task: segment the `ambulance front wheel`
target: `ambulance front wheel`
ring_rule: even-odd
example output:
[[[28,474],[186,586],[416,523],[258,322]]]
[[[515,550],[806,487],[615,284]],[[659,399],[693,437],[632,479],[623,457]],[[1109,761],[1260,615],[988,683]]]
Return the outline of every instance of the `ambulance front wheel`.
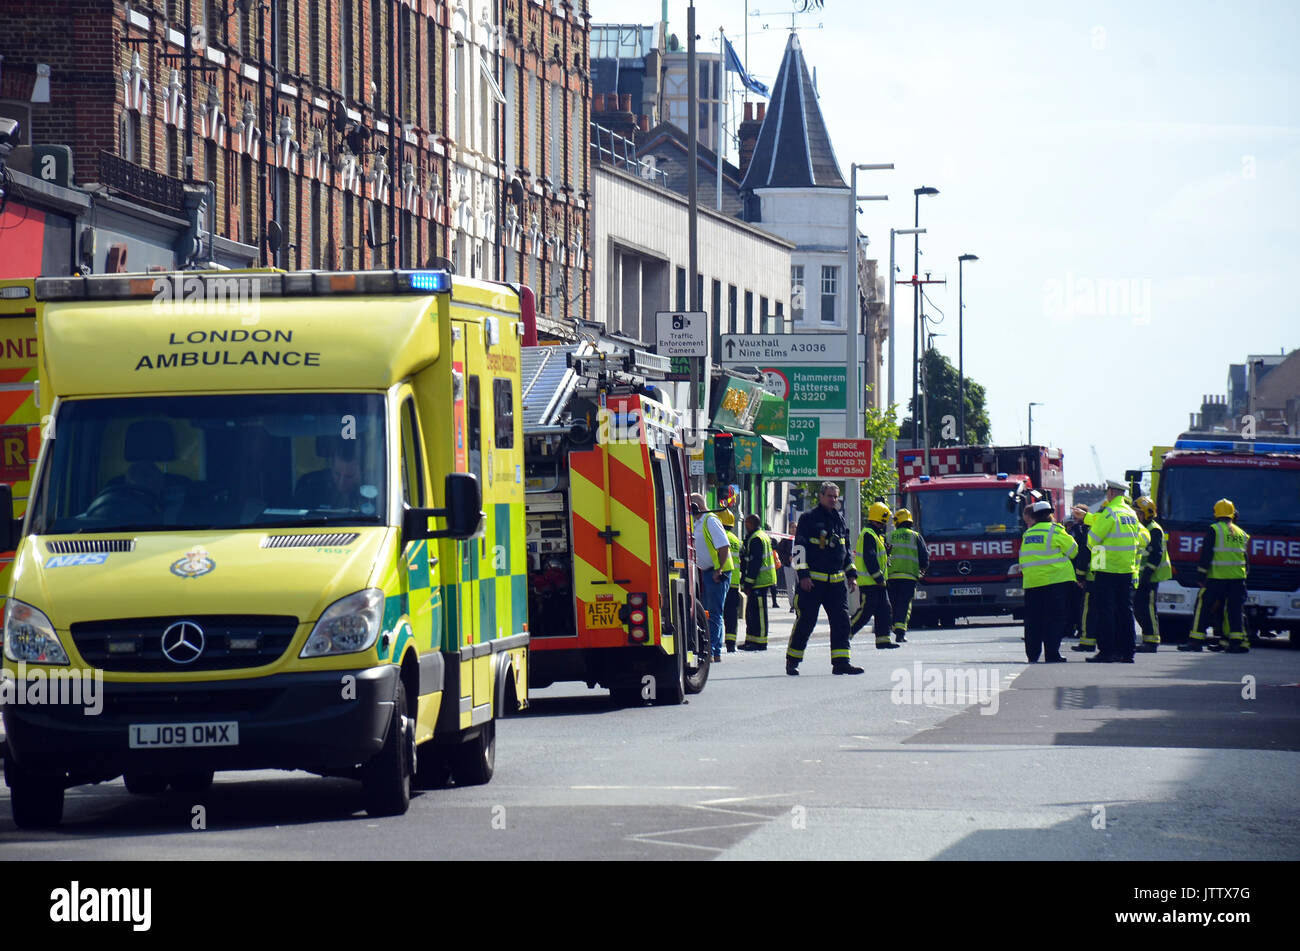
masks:
[[[11,808],[15,825],[25,829],[51,828],[59,825],[63,814],[65,789],[60,777],[50,777],[34,774],[19,766],[8,755],[5,760],[5,779],[10,789]]]
[[[477,737],[455,747],[452,753],[452,776],[458,786],[481,785],[488,783],[494,774],[495,754],[495,718],[483,724]]]
[[[414,719],[408,715],[404,683],[398,678],[394,706],[384,745],[380,752],[362,767],[362,785],[366,811],[372,816],[388,816],[405,814],[409,807],[412,774],[414,769]]]

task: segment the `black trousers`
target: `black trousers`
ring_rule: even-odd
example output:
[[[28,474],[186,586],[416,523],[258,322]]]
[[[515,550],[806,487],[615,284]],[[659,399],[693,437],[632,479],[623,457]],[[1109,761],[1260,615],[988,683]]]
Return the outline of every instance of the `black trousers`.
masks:
[[[1097,571],[1094,577],[1092,597],[1096,602],[1097,624],[1096,638],[1099,656],[1123,659],[1133,657],[1135,649],[1133,606],[1132,601],[1133,581],[1131,572],[1111,572]],[[1091,634],[1091,617],[1089,620]]]
[[[868,621],[874,619],[874,631],[877,644],[889,642],[893,616],[887,587],[876,584],[859,587],[860,604],[852,619],[850,627],[850,638],[865,626]]]
[[[741,607],[741,594],[738,583],[729,587],[724,604],[723,614],[725,641],[731,644],[735,644],[737,639],[737,633]]]
[[[891,628],[896,632],[905,634],[908,630],[912,603],[917,583],[916,579],[904,578],[896,579],[890,579],[887,583],[888,596],[893,619]]]
[[[755,588],[746,600],[746,643],[760,647],[766,647],[768,639],[768,612],[767,597],[770,591],[775,591],[771,588]]]
[[[1245,581],[1240,579],[1208,579],[1198,595],[1191,634],[1191,638],[1197,641],[1204,640],[1206,627],[1212,625],[1220,639],[1245,640],[1243,609],[1247,591]]]
[[[1141,639],[1144,644],[1160,644],[1160,636],[1156,597],[1158,582],[1148,580],[1140,582],[1134,594],[1134,615],[1142,635]]]
[[[1084,627],[1083,616],[1085,591],[1076,584],[1072,584],[1067,594],[1065,636],[1081,636]]]
[[[843,581],[828,582],[813,581],[811,591],[803,591],[801,587],[796,587],[796,618],[786,653],[787,663],[797,665],[803,658],[808,641],[822,608],[826,610],[830,626],[832,659],[849,658],[849,620],[847,608],[847,591]]]
[[[1046,659],[1060,658],[1059,648],[1065,627],[1069,620],[1066,610],[1070,588],[1077,590],[1077,585],[1072,582],[1060,582],[1053,584],[1024,589],[1025,606],[1024,613],[1025,648],[1027,659],[1032,662],[1038,660],[1041,652]]]

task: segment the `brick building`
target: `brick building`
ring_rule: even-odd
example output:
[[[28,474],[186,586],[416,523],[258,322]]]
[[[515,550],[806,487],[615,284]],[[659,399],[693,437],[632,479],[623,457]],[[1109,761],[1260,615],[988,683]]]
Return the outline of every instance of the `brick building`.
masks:
[[[101,194],[142,201],[157,211],[192,220],[196,244],[179,247],[176,266],[213,259],[206,232],[249,249],[255,263],[291,268],[421,267],[438,258],[450,259],[461,275],[525,281],[535,288],[541,313],[552,318],[589,317],[587,119],[587,0],[266,0],[51,0],[9,9],[0,43],[0,114],[20,117],[33,144],[71,145],[75,183],[108,185]],[[42,101],[40,78],[47,75],[48,101]]]

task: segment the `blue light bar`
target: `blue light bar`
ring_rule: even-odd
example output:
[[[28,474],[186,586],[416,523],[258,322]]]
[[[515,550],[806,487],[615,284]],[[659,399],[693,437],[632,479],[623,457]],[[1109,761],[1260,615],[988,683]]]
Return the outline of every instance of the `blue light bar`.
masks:
[[[409,274],[410,289],[440,293],[451,290],[451,278],[449,273],[445,271],[416,271]]]
[[[928,475],[922,475],[918,477],[921,483],[928,483],[932,478]]]
[[[1181,440],[1177,440],[1174,448],[1178,450],[1192,450],[1222,452],[1234,452],[1243,454],[1272,453],[1300,454],[1300,444],[1272,443],[1253,441]]]
[[[995,475],[998,480],[1007,480],[1008,474],[1004,472],[1000,472]]]

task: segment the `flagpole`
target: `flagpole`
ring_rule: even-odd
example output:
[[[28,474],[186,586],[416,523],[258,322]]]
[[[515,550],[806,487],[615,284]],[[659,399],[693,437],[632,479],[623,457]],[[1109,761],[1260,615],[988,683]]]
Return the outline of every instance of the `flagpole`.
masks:
[[[727,96],[725,106],[721,99],[721,92],[715,88],[714,92],[719,98],[716,108],[715,115],[718,124],[716,162],[716,192],[715,209],[720,212],[722,208],[722,181],[724,109],[729,106],[730,84],[730,70],[726,61],[725,48],[726,39],[724,30],[719,27],[719,59],[721,68],[719,78],[726,80]]]

